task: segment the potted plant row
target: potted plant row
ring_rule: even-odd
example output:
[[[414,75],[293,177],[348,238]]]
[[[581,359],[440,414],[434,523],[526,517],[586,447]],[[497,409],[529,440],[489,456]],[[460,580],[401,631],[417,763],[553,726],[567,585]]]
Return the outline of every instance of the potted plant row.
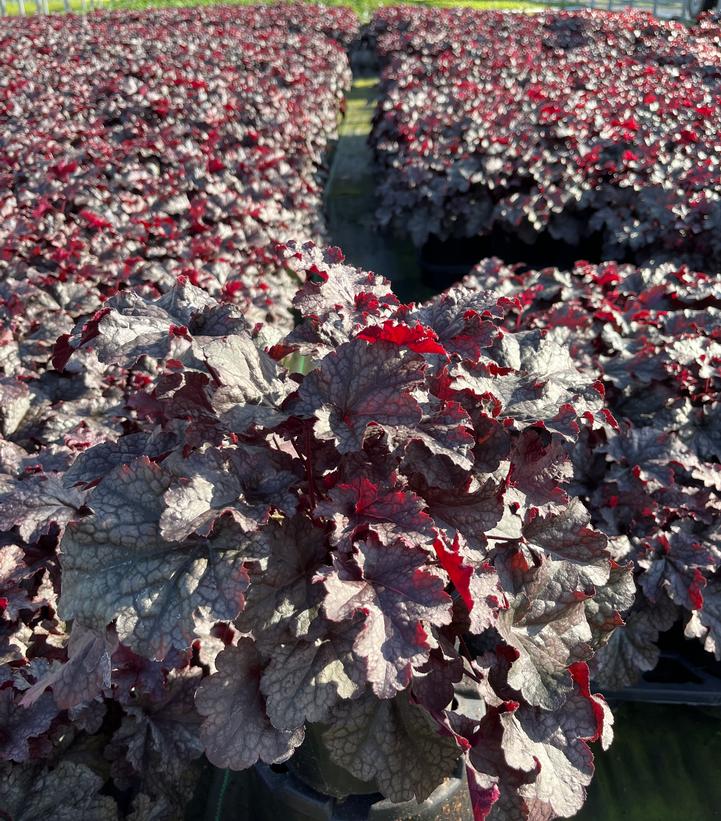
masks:
[[[589,511],[594,525],[606,534],[616,561],[633,561],[638,592],[633,609],[623,616],[627,624],[594,659],[595,680],[609,690],[633,692],[636,697],[720,704],[721,614],[721,410],[718,400],[721,385],[719,329],[721,289],[715,277],[672,263],[640,266],[578,262],[571,270],[528,271],[491,258],[480,263],[464,283],[467,288],[491,287],[516,303],[506,317],[507,327],[541,330],[561,343],[567,342],[579,369],[602,380],[608,406],[619,421],[619,428],[583,432],[575,448],[573,488]],[[659,636],[678,624],[677,634],[664,635],[666,680],[634,690],[642,676],[652,674],[660,660]],[[682,637],[701,640],[697,649]]]

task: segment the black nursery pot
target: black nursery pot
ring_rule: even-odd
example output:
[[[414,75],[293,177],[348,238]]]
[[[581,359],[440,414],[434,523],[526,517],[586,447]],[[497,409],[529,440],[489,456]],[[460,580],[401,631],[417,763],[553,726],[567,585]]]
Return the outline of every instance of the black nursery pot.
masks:
[[[445,290],[468,274],[471,270],[484,256],[488,256],[486,244],[477,238],[464,238],[442,241],[432,235],[428,240],[418,251],[418,262],[423,283],[437,293]]]
[[[332,761],[321,739],[322,727],[310,726],[306,732],[306,740],[287,764],[282,766],[257,765],[250,771],[228,775],[223,771],[217,770],[207,808],[206,819],[216,821],[336,821],[432,821],[442,818],[447,821],[471,821],[473,816],[463,769],[460,765],[455,775],[444,782],[422,803],[411,801],[398,804],[389,801],[382,796],[373,782],[361,781]]]
[[[561,269],[572,269],[577,259],[597,263],[603,260],[601,233],[589,234],[577,245],[553,238],[548,232],[537,235],[531,245],[518,236],[499,231],[495,231],[490,234],[468,237],[455,237],[444,241],[432,234],[418,252],[418,262],[424,284],[437,292],[445,290],[468,274],[483,258],[498,257],[508,264],[522,264],[524,268],[540,270],[546,267],[557,267]]]

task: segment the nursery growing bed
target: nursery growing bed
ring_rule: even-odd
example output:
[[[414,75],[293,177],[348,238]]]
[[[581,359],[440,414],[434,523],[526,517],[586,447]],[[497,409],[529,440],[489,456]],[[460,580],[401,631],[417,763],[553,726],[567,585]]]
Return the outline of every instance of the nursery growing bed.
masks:
[[[370,28],[383,63],[382,94],[372,139],[381,170],[379,220],[411,235],[419,247],[430,237],[517,235],[528,244],[545,233],[574,246],[600,232],[604,259],[660,259],[682,256],[702,267],[721,263],[721,163],[715,148],[721,115],[718,103],[721,74],[721,50],[711,33],[699,37],[680,23],[658,20],[644,12],[548,12],[532,15],[396,8],[377,11]]]
[[[217,113],[242,104],[220,81],[216,112],[205,120],[209,66],[190,74],[186,53],[166,93],[164,74],[148,93],[133,82],[99,90],[101,104],[128,103],[129,117],[103,109],[102,125],[121,129],[106,146],[98,133],[93,148],[106,160],[129,122],[141,131],[137,164],[157,166],[194,148],[227,186],[249,179],[253,203],[282,179],[288,187],[263,214],[244,213],[242,229],[257,222],[267,233],[258,244],[244,241],[228,272],[216,269],[213,242],[201,254],[194,240],[224,235],[239,217],[224,198],[200,210],[195,194],[170,205],[142,175],[154,200],[133,229],[153,235],[140,252],[103,186],[82,185],[100,171],[65,158],[37,176],[46,202],[17,175],[7,175],[8,189],[45,231],[25,234],[29,213],[3,250],[12,275],[0,285],[1,309],[11,331],[2,338],[0,478],[3,563],[0,702],[0,750],[13,764],[0,766],[0,784],[15,808],[42,817],[48,801],[112,818],[117,798],[123,810],[178,817],[194,782],[210,775],[198,761],[204,751],[217,767],[258,768],[251,778],[282,804],[264,809],[281,816],[303,791],[275,789],[285,763],[321,724],[326,750],[359,780],[398,803],[425,797],[461,771],[479,815],[497,802],[501,813],[569,816],[581,807],[593,770],[590,743],[611,741],[609,709],[591,689],[587,661],[610,639],[632,598],[631,572],[564,484],[577,434],[611,426],[593,375],[578,372],[562,347],[542,334],[511,331],[513,301],[460,287],[423,306],[402,305],[385,280],[345,264],[338,250],[272,243],[278,231],[318,232],[318,182],[347,70],[341,50],[321,32],[327,18],[285,19],[286,35],[269,32],[264,8],[245,37],[235,17],[184,17],[168,36],[172,14],[132,21],[130,40],[153,35],[149,49],[162,65],[184,31],[201,48],[243,42],[243,81],[254,71],[265,79],[252,87],[239,146],[235,118]],[[200,126],[177,143],[172,114],[179,95],[189,95]],[[260,259],[284,281],[278,304],[270,307]],[[267,99],[293,113],[288,123],[264,120]],[[74,228],[70,262],[63,255],[66,223]],[[457,694],[475,687],[484,703]],[[122,288],[110,279],[122,259]],[[152,178],[173,178],[171,162]],[[233,796],[225,774],[217,792]],[[212,137],[219,116],[229,131]],[[330,93],[314,99],[315,80]],[[243,290],[258,286],[259,305]]]
[[[345,50],[357,31],[357,18],[342,8],[322,14],[306,6],[278,8],[228,7],[60,17],[38,17],[7,22],[0,45],[6,69],[0,82],[5,101],[0,116],[7,162],[0,178],[3,218],[0,239],[4,277],[48,275],[51,281],[99,279],[110,288],[145,283],[164,289],[182,274],[212,292],[230,294],[258,318],[288,324],[288,283],[273,252],[274,243],[294,237],[323,238],[322,201],[329,141],[335,136],[339,110],[351,77]]]

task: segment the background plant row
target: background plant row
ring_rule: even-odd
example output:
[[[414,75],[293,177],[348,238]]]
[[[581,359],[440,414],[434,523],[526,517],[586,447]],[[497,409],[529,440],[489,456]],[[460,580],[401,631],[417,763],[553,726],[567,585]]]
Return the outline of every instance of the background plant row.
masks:
[[[631,261],[682,259],[699,268],[718,266],[721,183],[717,150],[720,58],[718,27],[711,18],[693,28],[634,10],[616,14],[594,11],[521,15],[460,10],[433,11],[399,7],[377,11],[370,28],[385,67],[382,76],[382,97],[372,139],[382,172],[379,190],[381,224],[405,225],[420,246],[432,235],[441,239],[498,235],[522,240],[530,246],[544,236],[572,247],[583,258],[585,242],[598,237],[604,258]]]

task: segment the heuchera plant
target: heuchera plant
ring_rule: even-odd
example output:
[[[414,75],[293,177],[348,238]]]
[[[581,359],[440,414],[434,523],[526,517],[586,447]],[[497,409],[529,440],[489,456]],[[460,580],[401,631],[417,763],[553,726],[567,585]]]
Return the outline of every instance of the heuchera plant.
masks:
[[[638,594],[625,628],[617,632],[595,660],[597,681],[618,689],[635,681],[641,671],[651,670],[658,660],[657,635],[683,616],[687,636],[702,638],[705,648],[721,659],[721,341],[721,287],[714,277],[669,264],[642,268],[607,263],[597,266],[579,262],[573,271],[524,271],[488,259],[466,280],[466,286],[480,291],[491,286],[515,301],[506,318],[512,328],[543,329],[559,342],[568,341],[573,358],[584,373],[602,377],[609,407],[619,420],[619,427],[582,431],[573,460],[575,472],[571,487],[587,506],[595,526],[608,534],[610,548],[617,561],[634,560]]]
[[[57,348],[55,364],[62,372],[81,354],[125,375],[130,385],[123,435],[84,450],[57,481],[38,473],[16,482],[15,497],[26,529],[47,521],[62,532],[60,617],[73,622],[68,661],[54,666],[21,699],[29,712],[53,697],[66,708],[86,710],[117,688],[135,687],[136,700],[118,734],[137,764],[137,722],[144,722],[146,752],[155,766],[205,753],[216,766],[238,769],[287,760],[302,743],[306,726],[319,724],[333,760],[395,801],[423,800],[464,761],[476,818],[571,816],[580,808],[594,768],[588,741],[611,739],[610,715],[603,699],[590,692],[587,662],[609,640],[633,598],[630,568],[613,560],[604,535],[591,528],[585,507],[567,492],[572,469],[567,450],[583,429],[608,425],[599,386],[577,371],[566,350],[539,331],[508,332],[501,327],[512,300],[459,285],[424,305],[401,305],[384,279],[345,265],[340,252],[305,246],[285,249],[286,266],[304,281],[293,302],[303,321],[268,351],[259,347],[239,309],[219,303],[183,278],[161,299],[119,293]],[[24,746],[47,727],[26,722],[26,708],[14,706],[9,744]],[[453,700],[457,686],[476,690],[473,710]],[[26,493],[31,484],[54,498],[54,509]]]
[[[541,235],[576,246],[599,235],[605,259],[638,260],[684,255],[699,266],[720,262],[721,171],[714,146],[720,125],[717,101],[721,56],[710,26],[699,35],[679,22],[661,21],[646,12],[550,12],[537,15],[409,8],[378,9],[371,25],[384,66],[381,97],[372,140],[383,173],[379,185],[379,220],[409,232],[420,246],[431,234],[442,239],[500,234],[534,244]]]

